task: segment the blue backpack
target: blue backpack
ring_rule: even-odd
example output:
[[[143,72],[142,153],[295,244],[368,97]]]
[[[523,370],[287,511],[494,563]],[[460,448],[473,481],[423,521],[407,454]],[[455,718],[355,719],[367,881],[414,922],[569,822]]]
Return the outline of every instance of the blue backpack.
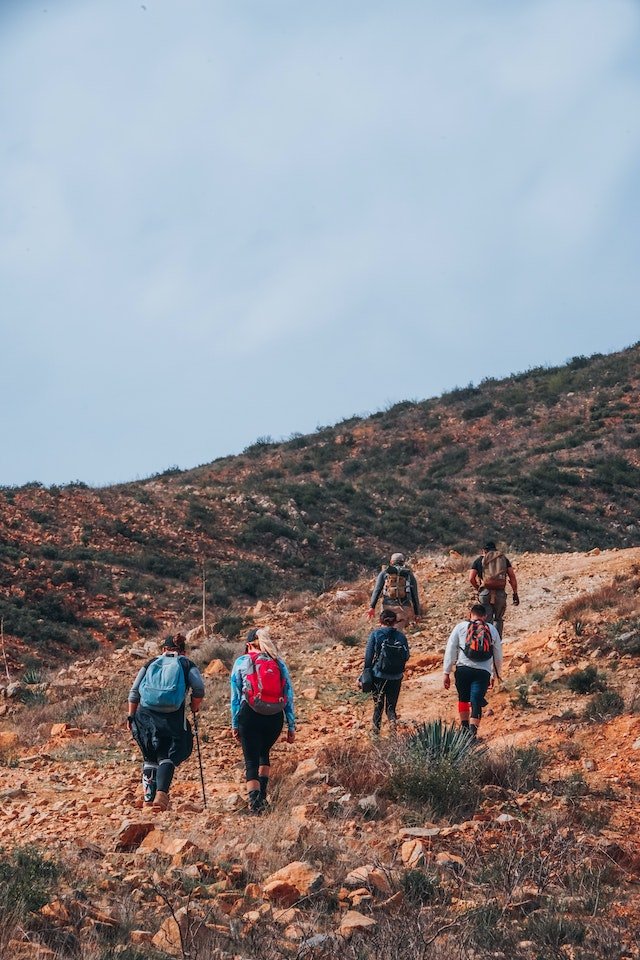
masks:
[[[189,662],[186,658],[162,655],[148,664],[139,688],[141,706],[163,712],[171,712],[179,709],[185,701],[187,689],[187,679],[190,666]]]

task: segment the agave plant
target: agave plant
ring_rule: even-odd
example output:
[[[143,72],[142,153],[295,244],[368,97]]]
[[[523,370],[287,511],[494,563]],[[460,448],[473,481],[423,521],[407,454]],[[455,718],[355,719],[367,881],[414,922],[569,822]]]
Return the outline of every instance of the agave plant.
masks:
[[[423,756],[427,762],[446,760],[457,766],[463,764],[472,752],[475,759],[486,750],[477,744],[466,729],[458,727],[454,724],[447,724],[440,719],[420,725],[408,740],[407,745],[410,750]]]

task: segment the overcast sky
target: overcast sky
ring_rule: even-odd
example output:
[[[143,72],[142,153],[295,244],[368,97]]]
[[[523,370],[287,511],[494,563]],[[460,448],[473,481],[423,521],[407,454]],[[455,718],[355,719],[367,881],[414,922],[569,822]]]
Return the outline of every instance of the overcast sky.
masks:
[[[640,339],[640,5],[634,0],[307,0],[0,0],[0,287],[1,363],[0,483],[85,481],[97,485],[144,476],[175,464],[187,468],[242,449],[260,436],[284,437],[409,398],[425,398],[468,382],[627,346]]]

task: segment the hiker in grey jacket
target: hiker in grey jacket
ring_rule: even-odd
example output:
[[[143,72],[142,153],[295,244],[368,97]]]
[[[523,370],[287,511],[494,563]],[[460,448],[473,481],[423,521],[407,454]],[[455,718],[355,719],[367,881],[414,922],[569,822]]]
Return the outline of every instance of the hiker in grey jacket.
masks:
[[[151,660],[140,669],[129,692],[127,722],[132,736],[140,747],[143,757],[142,785],[144,806],[152,806],[154,811],[165,811],[169,805],[169,790],[176,767],[190,756],[193,748],[193,736],[190,724],[185,715],[187,692],[191,691],[190,705],[194,714],[198,711],[205,694],[204,682],[196,665],[185,656],[185,638],[180,634],[166,637],[162,645],[162,657]],[[178,673],[174,694],[170,689],[149,691],[148,682],[158,666],[158,661],[167,661],[170,675]],[[170,662],[174,657],[178,660],[180,671],[174,671]],[[161,703],[162,698],[182,701],[176,706],[175,702]]]
[[[452,630],[446,646],[443,665],[443,687],[448,690],[451,682],[450,675],[455,665],[455,683],[458,694],[458,710],[462,727],[469,730],[472,736],[476,736],[482,715],[482,709],[486,704],[485,696],[489,686],[493,686],[494,674],[500,679],[503,659],[501,638],[496,628],[486,622],[487,612],[482,604],[474,604],[470,610],[469,619],[461,621]],[[477,637],[486,637],[488,655],[473,649]]]
[[[371,597],[368,613],[369,620],[375,617],[375,607],[382,594],[382,609],[393,609],[396,614],[398,627],[418,618],[420,614],[420,607],[417,582],[414,574],[405,564],[405,556],[400,553],[394,553],[390,559],[390,565],[378,574]]]

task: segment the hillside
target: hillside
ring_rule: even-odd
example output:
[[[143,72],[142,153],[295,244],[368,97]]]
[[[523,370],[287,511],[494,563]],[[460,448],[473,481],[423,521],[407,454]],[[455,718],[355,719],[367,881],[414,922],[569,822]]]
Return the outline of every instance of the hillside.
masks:
[[[423,620],[410,633],[412,656],[400,699],[400,738],[369,741],[371,703],[354,689],[368,628],[362,611],[369,581],[359,580],[301,604],[282,598],[264,604],[260,619],[281,642],[296,686],[299,733],[295,745],[279,744],[274,751],[275,787],[271,811],[259,819],[245,815],[239,749],[228,733],[228,669],[239,644],[205,642],[193,655],[206,667],[208,693],[201,722],[207,806],[203,811],[196,757],[177,772],[172,810],[153,819],[139,807],[139,763],[122,722],[126,690],[146,651],[131,646],[28,676],[21,703],[14,697],[5,701],[0,738],[2,773],[0,956],[20,960],[138,960],[307,957],[316,960],[386,956],[398,960],[494,957],[500,960],[630,960],[639,956],[640,844],[634,828],[640,817],[640,731],[638,681],[640,646],[640,548],[597,553],[513,554],[521,585],[522,605],[508,610],[503,683],[491,692],[482,728],[484,754],[469,755],[458,774],[407,754],[406,739],[423,720],[455,718],[455,694],[442,690],[441,657],[449,629],[464,612],[470,596],[464,560],[433,555],[416,557],[416,575],[428,602]]]
[[[279,443],[263,437],[242,454],[186,471],[172,470],[144,481],[92,490],[79,483],[45,489],[37,484],[0,490],[0,610],[10,652],[16,664],[77,649],[89,650],[152,636],[169,623],[196,621],[201,603],[201,569],[206,567],[208,607],[216,631],[232,636],[240,627],[249,605],[262,598],[304,590],[319,593],[342,580],[373,572],[392,548],[409,552],[454,549],[470,555],[490,532],[512,552],[624,547],[637,543],[640,529],[640,450],[638,424],[640,344],[614,355],[575,358],[564,367],[532,370],[500,381],[489,380],[422,402],[405,402],[367,418],[353,418]]]

